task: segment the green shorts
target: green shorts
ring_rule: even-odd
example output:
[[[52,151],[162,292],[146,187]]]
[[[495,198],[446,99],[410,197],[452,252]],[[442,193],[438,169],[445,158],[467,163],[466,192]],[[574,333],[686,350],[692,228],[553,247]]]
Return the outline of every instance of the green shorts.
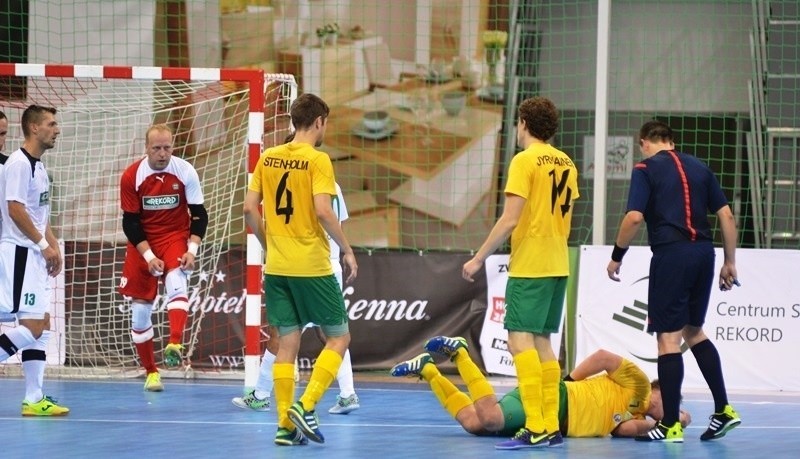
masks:
[[[519,430],[525,426],[526,418],[521,400],[520,392],[518,387],[516,387],[501,398],[498,402],[504,418],[504,425],[502,430],[496,433],[497,436],[510,437],[514,436]],[[563,426],[566,419],[567,401],[566,384],[562,380],[559,385],[559,424]]]
[[[280,334],[284,335],[300,329],[306,324],[313,323],[320,326],[326,336],[343,336],[349,332],[345,307],[341,290],[334,274],[318,277],[295,277],[266,274],[264,278],[264,285],[268,322],[278,328]]]
[[[521,397],[518,386],[507,393],[498,401],[504,420],[504,425],[502,430],[496,433],[498,436],[507,437],[513,437],[519,430],[525,426],[526,418],[521,400]]]
[[[562,312],[566,293],[567,277],[526,278],[520,278],[510,277],[507,282],[505,299],[506,305],[506,312],[504,326],[505,330],[540,334],[557,333],[561,325]]]

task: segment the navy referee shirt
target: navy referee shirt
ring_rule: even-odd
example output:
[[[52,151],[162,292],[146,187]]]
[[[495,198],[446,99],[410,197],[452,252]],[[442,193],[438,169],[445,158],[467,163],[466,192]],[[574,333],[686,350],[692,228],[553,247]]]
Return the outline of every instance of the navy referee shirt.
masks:
[[[636,164],[632,173],[630,192],[626,211],[638,211],[643,214],[647,225],[649,245],[653,248],[678,241],[688,241],[713,240],[708,213],[715,213],[729,203],[728,202],[713,172],[702,162],[693,156],[682,152],[662,150],[656,154]]]

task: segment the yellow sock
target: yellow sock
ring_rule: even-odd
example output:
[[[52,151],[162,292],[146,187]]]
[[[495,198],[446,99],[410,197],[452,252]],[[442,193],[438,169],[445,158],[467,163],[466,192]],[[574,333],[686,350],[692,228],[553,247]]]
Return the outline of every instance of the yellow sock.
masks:
[[[323,349],[316,361],[309,381],[305,391],[301,397],[300,400],[305,410],[309,411],[314,410],[316,405],[333,381],[342,362],[342,357],[334,351],[329,349]]]
[[[447,378],[443,376],[435,365],[428,363],[422,369],[420,373],[423,378],[429,382],[432,391],[440,403],[448,412],[454,419],[460,410],[473,403],[466,394],[459,391],[457,387]]]
[[[541,362],[542,372],[542,411],[546,428],[549,433],[553,433],[559,431],[559,420],[558,416],[559,404],[559,389],[561,370],[557,360]]]
[[[291,430],[295,430],[294,424],[288,419],[287,412],[294,400],[295,385],[294,374],[294,364],[290,363],[273,363],[274,396],[278,418],[278,426],[284,428]]]
[[[471,400],[475,401],[487,396],[494,395],[494,390],[486,379],[481,371],[470,357],[467,350],[463,348],[459,348],[454,359],[458,371],[467,386]]]
[[[525,427],[531,431],[537,433],[541,433],[545,431],[545,426],[542,411],[542,368],[537,351],[534,349],[522,352],[514,357],[514,361],[517,373],[522,404],[526,417]]]

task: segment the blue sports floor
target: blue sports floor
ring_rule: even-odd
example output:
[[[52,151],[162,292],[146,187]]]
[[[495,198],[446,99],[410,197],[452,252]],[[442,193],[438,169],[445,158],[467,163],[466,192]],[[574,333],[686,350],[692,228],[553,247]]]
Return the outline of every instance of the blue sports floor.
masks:
[[[21,379],[0,378],[0,458],[172,458],[295,458],[306,457],[383,459],[406,458],[570,457],[698,458],[769,458],[800,457],[800,394],[731,394],[731,400],[744,422],[720,441],[699,442],[713,407],[710,396],[703,394],[684,394],[684,407],[693,415],[693,423],[685,432],[685,443],[672,445],[640,443],[629,439],[567,439],[565,448],[521,451],[495,451],[496,438],[472,436],[464,432],[440,406],[425,382],[386,382],[357,374],[356,386],[362,408],[346,416],[328,414],[327,410],[334,402],[337,391],[334,383],[319,406],[321,428],[327,443],[295,447],[277,447],[272,442],[276,428],[276,413],[244,411],[231,404],[230,399],[241,394],[241,381],[205,382],[165,379],[165,392],[148,394],[142,390],[143,380],[99,381],[49,379],[45,381],[45,391],[70,408],[72,413],[62,418],[22,418],[19,413],[25,385]],[[498,395],[508,390],[508,381],[497,387]]]

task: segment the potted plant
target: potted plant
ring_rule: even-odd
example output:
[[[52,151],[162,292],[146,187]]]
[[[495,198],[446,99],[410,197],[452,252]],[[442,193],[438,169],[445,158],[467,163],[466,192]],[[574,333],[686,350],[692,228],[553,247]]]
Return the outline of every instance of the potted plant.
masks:
[[[335,46],[336,45],[339,32],[339,24],[334,22],[326,24],[322,27],[316,29],[316,34],[320,42],[320,46],[330,45]]]

